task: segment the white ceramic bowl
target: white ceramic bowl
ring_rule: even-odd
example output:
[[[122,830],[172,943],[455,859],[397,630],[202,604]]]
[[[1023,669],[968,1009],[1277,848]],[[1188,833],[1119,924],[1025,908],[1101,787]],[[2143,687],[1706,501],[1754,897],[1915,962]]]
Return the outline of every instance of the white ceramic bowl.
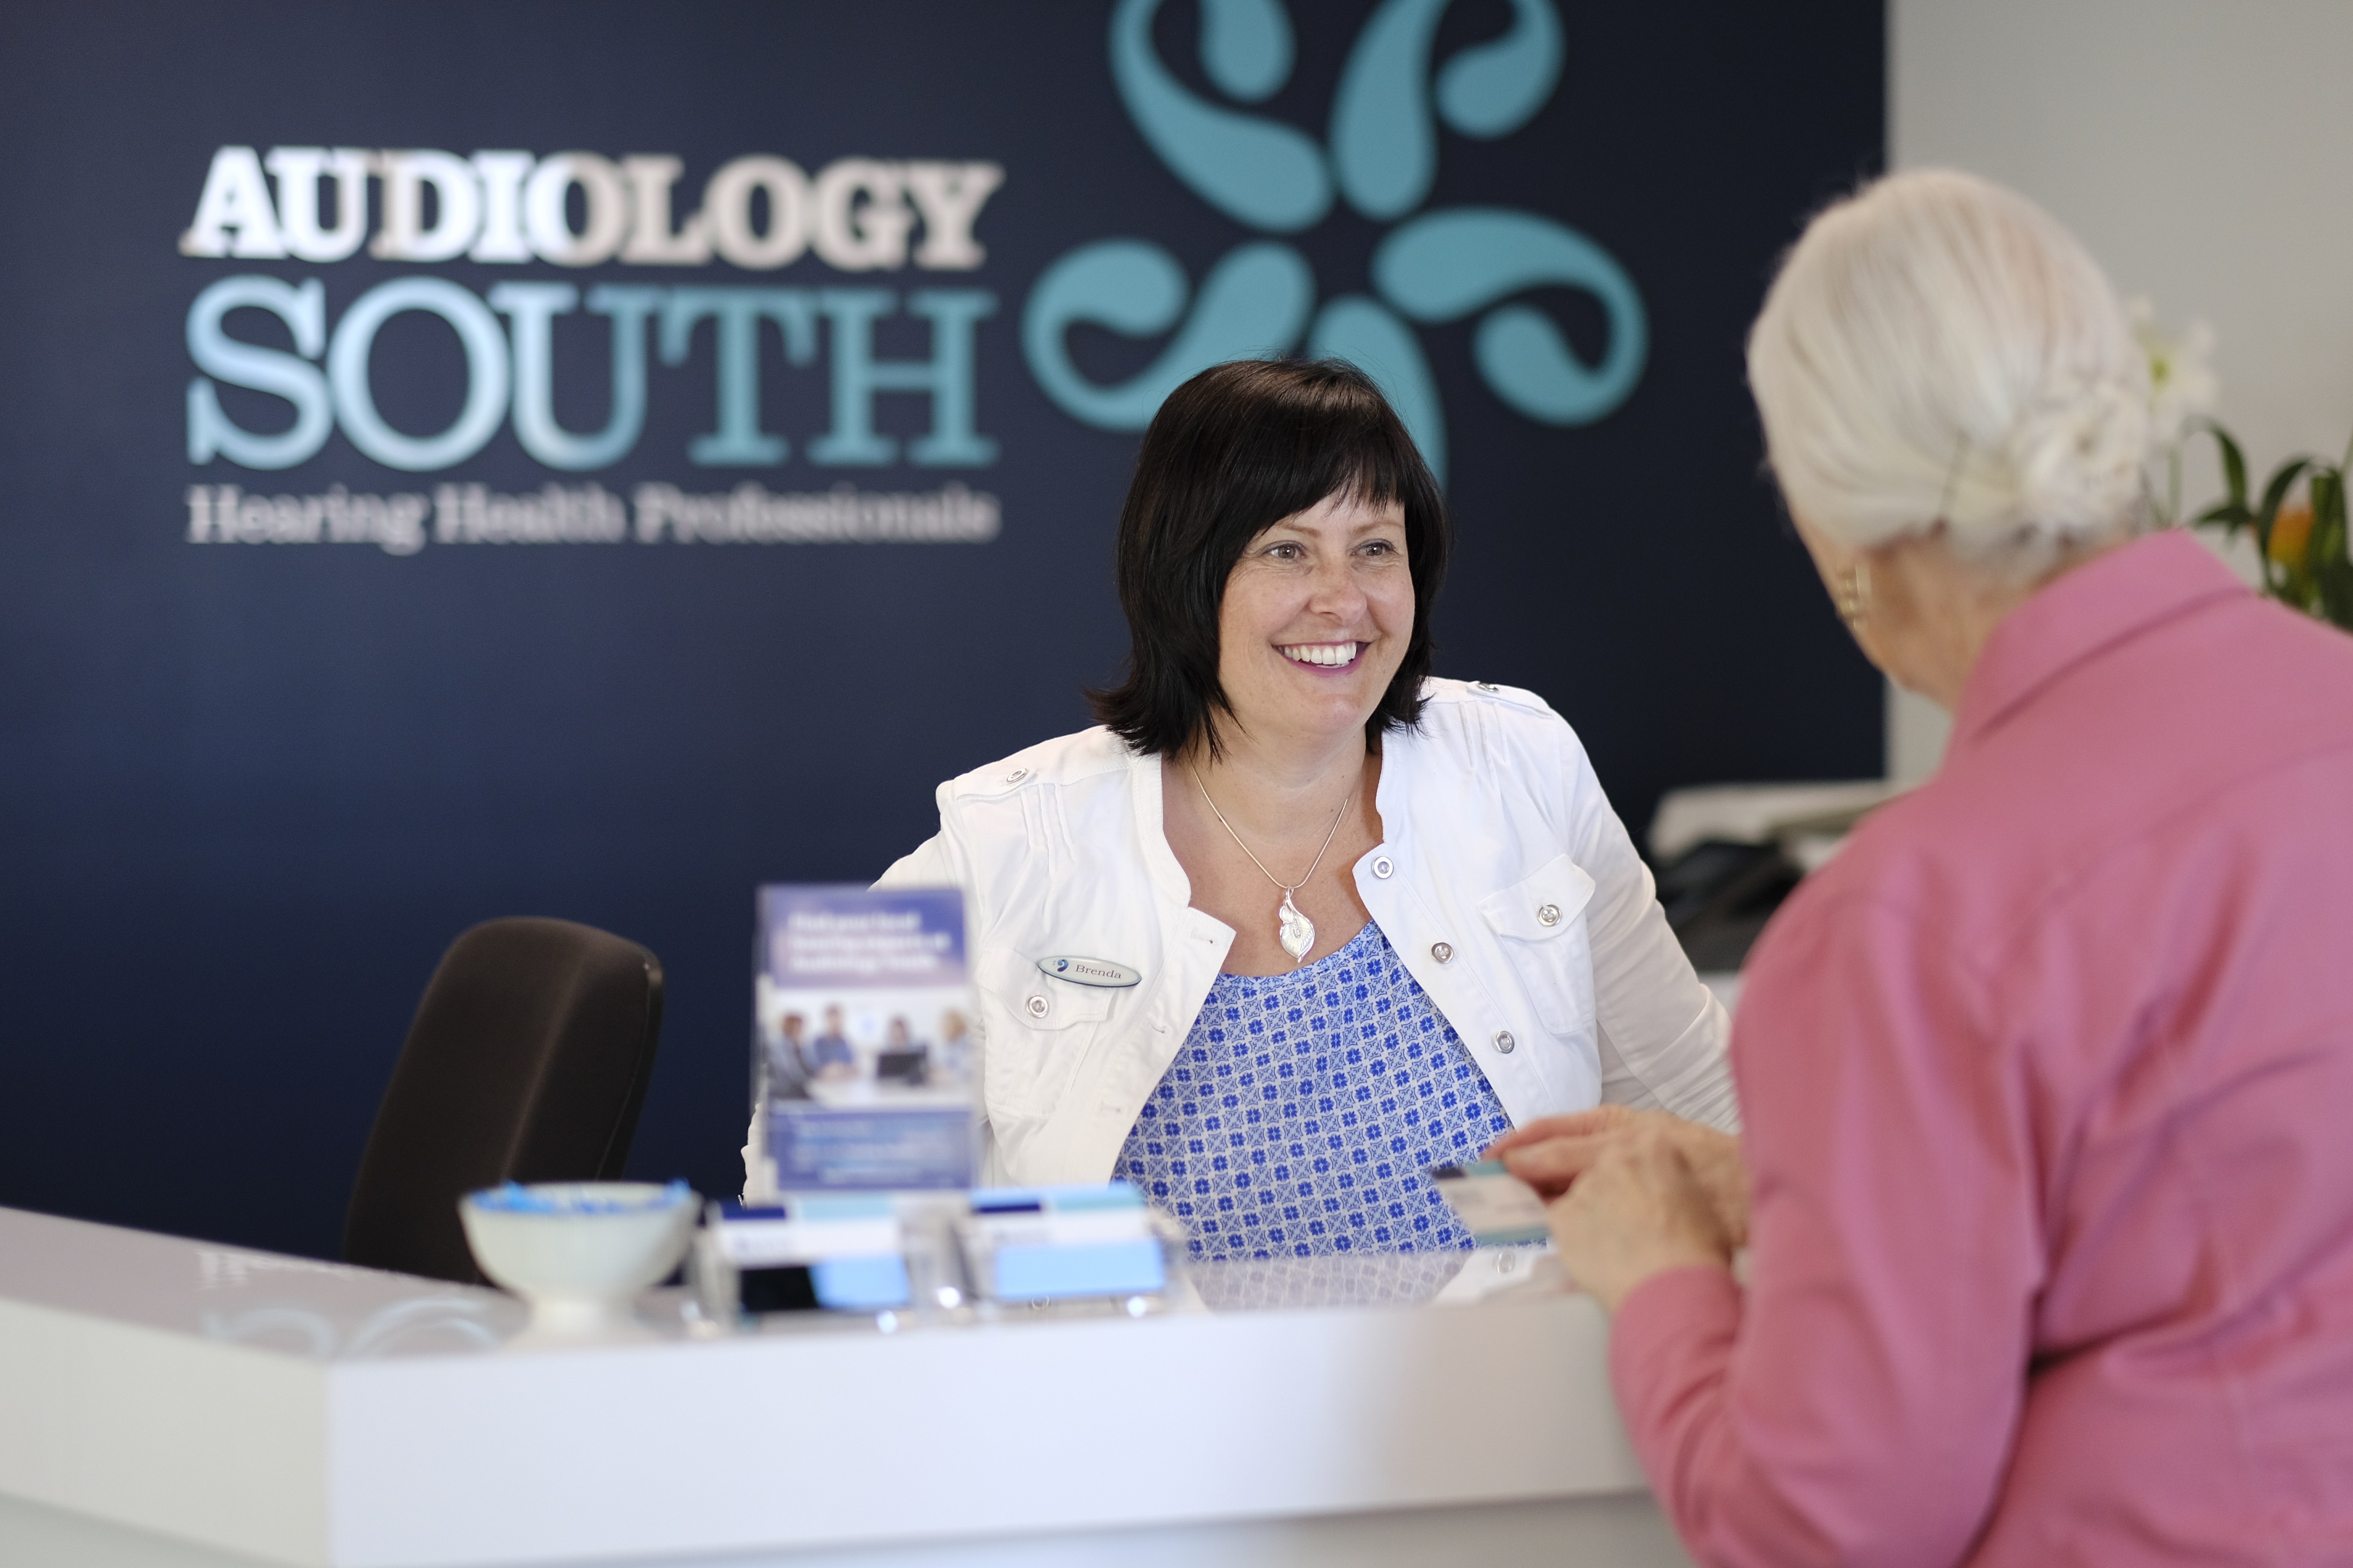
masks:
[[[467,1194],[459,1203],[461,1221],[476,1261],[490,1279],[533,1303],[534,1333],[589,1331],[628,1326],[632,1300],[677,1268],[691,1240],[698,1211],[697,1196],[681,1182],[664,1185],[633,1183],[512,1184]]]

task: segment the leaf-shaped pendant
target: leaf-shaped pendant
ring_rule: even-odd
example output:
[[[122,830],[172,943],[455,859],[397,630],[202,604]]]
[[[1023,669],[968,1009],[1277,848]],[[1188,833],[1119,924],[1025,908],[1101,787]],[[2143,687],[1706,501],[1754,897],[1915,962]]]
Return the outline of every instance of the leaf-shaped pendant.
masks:
[[[1278,911],[1280,944],[1295,963],[1301,962],[1314,944],[1315,933],[1313,922],[1293,904],[1290,889],[1286,889],[1282,902]]]

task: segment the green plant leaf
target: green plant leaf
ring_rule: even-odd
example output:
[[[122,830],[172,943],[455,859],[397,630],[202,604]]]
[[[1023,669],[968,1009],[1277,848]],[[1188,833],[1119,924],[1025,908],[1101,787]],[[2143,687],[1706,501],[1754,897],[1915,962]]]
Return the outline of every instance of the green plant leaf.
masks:
[[[2328,620],[2338,628],[2353,633],[2353,563],[2339,559],[2327,563],[2321,582],[2323,610]]]
[[[2345,557],[2346,502],[2344,477],[2340,469],[2316,467],[2310,475],[2308,493],[2313,510],[2313,522],[2299,565],[2314,608],[2327,614],[2328,603],[2329,564]]]
[[[2217,423],[2208,419],[2204,426],[2214,437],[2219,447],[2228,496],[2231,503],[2244,510],[2247,493],[2247,471],[2243,455],[2237,442]]]
[[[2268,479],[2257,513],[2259,522],[2267,536],[2269,528],[2286,495],[2297,479],[2315,467],[2313,458],[2296,458],[2283,463]]]
[[[2267,481],[2262,501],[2253,521],[2263,577],[2268,591],[2276,598],[2301,604],[2295,573],[2280,568],[2271,558],[2271,537],[2280,508],[2295,480],[2314,466],[2310,458],[2296,458],[2281,464]]]
[[[2342,469],[2316,466],[2310,474],[2308,492],[2315,517],[2316,539],[2324,531],[2331,531],[2340,539],[2344,532],[2347,520],[2345,479]],[[2323,558],[2316,553],[2313,558]]]

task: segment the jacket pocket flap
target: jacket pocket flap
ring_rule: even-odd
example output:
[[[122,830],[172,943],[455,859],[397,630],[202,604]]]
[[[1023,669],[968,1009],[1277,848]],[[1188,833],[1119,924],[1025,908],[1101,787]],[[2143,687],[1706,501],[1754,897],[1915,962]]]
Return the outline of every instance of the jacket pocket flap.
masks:
[[[1110,1010],[1113,996],[1108,989],[1051,979],[1028,959],[1017,953],[998,953],[985,961],[978,977],[980,986],[999,1005],[1030,1028],[1057,1029],[1104,1020]]]
[[[1478,907],[1493,930],[1501,935],[1525,941],[1546,941],[1573,929],[1596,889],[1594,879],[1565,853],[1550,860],[1518,883],[1485,897]]]

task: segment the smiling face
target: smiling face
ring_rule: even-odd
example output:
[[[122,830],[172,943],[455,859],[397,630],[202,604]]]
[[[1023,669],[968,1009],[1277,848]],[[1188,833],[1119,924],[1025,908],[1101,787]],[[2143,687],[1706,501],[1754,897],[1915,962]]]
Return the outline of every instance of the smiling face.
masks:
[[[1416,599],[1408,561],[1402,506],[1335,495],[1267,527],[1246,546],[1228,578],[1219,615],[1219,680],[1240,731],[1261,742],[1324,741],[1364,728],[1401,665],[1414,625]]]

